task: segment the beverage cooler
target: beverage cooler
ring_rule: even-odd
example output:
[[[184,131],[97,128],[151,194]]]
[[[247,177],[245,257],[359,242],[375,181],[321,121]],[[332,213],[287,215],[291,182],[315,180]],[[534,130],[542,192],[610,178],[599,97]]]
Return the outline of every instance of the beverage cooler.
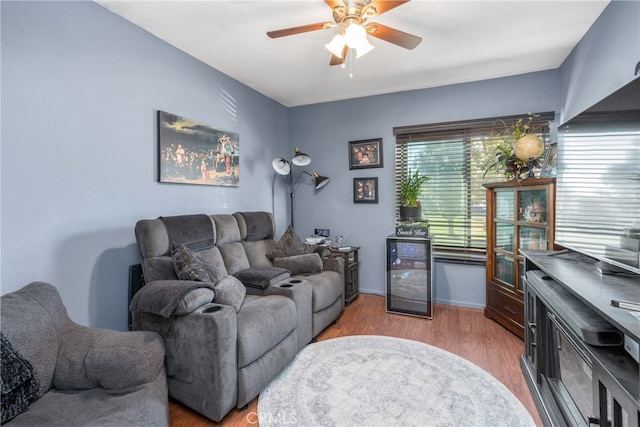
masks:
[[[427,237],[403,237],[389,234],[386,239],[386,312],[391,312],[411,315],[428,318],[433,318],[432,304],[433,260],[431,239]]]

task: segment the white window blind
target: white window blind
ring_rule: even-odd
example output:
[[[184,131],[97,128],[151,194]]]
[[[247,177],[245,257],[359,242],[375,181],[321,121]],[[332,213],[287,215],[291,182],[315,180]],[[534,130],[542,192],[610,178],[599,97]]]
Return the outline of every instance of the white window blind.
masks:
[[[400,180],[417,170],[431,178],[424,186],[419,198],[422,208],[422,216],[429,220],[431,233],[436,247],[452,256],[457,254],[463,258],[473,258],[479,254],[483,256],[486,243],[486,206],[484,182],[504,181],[503,173],[492,173],[483,178],[484,168],[493,155],[496,146],[506,141],[505,129],[512,127],[518,119],[529,117],[526,113],[522,115],[475,120],[399,127],[393,128],[396,139],[395,166],[396,196],[396,216],[398,216],[400,201]],[[548,122],[554,118],[554,112],[538,113],[534,120],[540,137],[548,144]]]

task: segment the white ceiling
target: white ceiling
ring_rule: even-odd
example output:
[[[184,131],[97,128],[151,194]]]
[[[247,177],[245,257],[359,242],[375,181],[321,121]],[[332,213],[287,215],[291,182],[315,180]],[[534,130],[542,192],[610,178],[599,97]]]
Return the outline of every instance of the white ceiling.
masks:
[[[371,20],[422,37],[422,43],[413,50],[406,50],[379,39],[369,38],[375,49],[359,59],[349,54],[345,68],[329,66],[330,55],[323,45],[329,42],[337,30],[329,29],[273,39],[265,35],[267,31],[332,20],[332,12],[323,0],[235,0],[175,1],[95,0],[100,4],[192,56],[288,107],[508,76],[558,68],[610,1],[601,0],[527,1],[505,0],[501,1],[413,0]]]

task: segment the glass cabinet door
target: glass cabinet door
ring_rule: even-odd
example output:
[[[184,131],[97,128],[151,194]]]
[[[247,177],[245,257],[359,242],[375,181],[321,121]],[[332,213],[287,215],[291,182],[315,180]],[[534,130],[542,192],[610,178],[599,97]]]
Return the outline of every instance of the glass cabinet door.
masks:
[[[514,220],[514,209],[515,203],[514,198],[514,194],[512,190],[506,191],[496,191],[496,218],[501,219],[510,220]]]
[[[544,250],[548,249],[548,245],[547,232],[545,228],[529,227],[525,226],[521,226],[519,236],[519,248],[527,250]]]
[[[494,276],[501,281],[513,287],[514,287],[514,261],[512,257],[507,255],[501,254],[496,254],[494,263],[495,267]]]
[[[546,224],[547,220],[547,193],[546,189],[538,189],[534,190],[525,190],[519,191],[518,214],[518,220],[533,223]]]
[[[496,226],[496,248],[505,251],[510,252],[514,252],[514,225],[510,224],[497,223]]]

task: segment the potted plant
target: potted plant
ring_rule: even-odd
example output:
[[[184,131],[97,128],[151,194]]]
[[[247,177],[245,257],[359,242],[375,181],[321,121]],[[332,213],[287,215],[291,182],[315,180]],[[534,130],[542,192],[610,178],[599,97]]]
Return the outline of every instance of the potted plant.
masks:
[[[493,171],[503,172],[506,180],[511,178],[515,179],[519,179],[523,173],[529,171],[531,176],[533,167],[540,167],[539,158],[544,149],[544,142],[536,135],[539,125],[533,121],[540,115],[530,113],[527,121],[520,118],[511,126],[506,126],[506,133],[498,135],[504,137],[505,141],[496,146],[489,161],[485,164],[483,178],[489,173]]]
[[[484,167],[483,180],[487,174],[494,171],[503,172],[506,180],[512,178],[519,178],[522,173],[527,170],[527,163],[517,157],[514,152],[514,146],[508,143],[504,143],[495,147],[493,154],[490,160]]]
[[[422,189],[423,184],[430,178],[427,175],[421,174],[419,170],[414,171],[413,174],[410,169],[407,176],[402,179],[400,183],[400,219],[407,221],[419,221],[421,218],[421,206],[418,198]]]

